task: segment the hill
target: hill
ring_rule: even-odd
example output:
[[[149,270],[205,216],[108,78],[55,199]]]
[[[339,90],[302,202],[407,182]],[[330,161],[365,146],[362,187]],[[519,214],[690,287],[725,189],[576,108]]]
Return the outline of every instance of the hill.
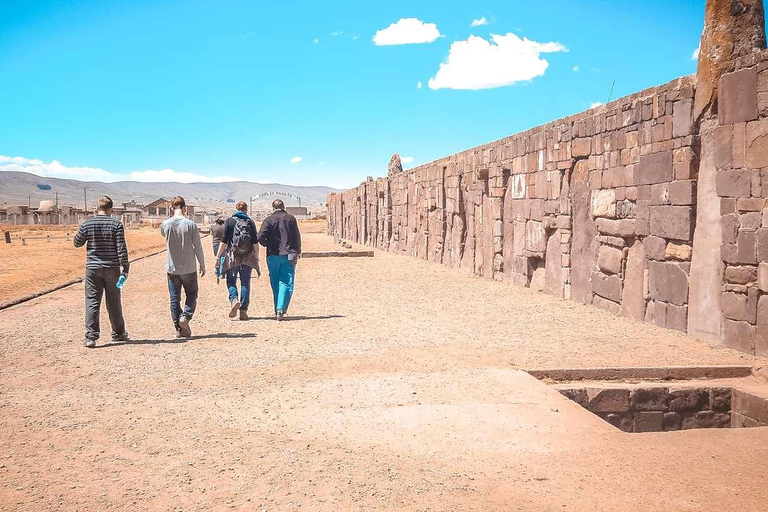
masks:
[[[263,184],[244,181],[221,183],[151,183],[127,181],[107,183],[43,177],[23,172],[0,172],[0,204],[16,205],[27,204],[30,199],[33,206],[39,204],[40,200],[53,199],[58,192],[59,204],[82,207],[84,202],[84,188],[87,192],[88,203],[92,208],[96,198],[103,195],[109,195],[116,204],[134,200],[138,203],[146,204],[162,197],[169,199],[175,195],[183,195],[189,204],[210,207],[220,206],[232,200],[245,200],[262,194],[281,193],[281,197],[289,207],[298,205],[298,200],[291,196],[301,197],[301,205],[311,208],[325,207],[327,193],[339,191],[330,187],[314,186],[307,187],[276,184]],[[254,208],[267,208],[275,196],[268,195],[253,201]]]

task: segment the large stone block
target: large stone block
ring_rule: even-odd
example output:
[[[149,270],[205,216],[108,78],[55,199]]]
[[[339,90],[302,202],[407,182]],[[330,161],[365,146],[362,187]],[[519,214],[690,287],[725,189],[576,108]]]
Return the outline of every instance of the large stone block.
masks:
[[[733,389],[731,409],[744,415],[755,419],[763,423],[768,423],[768,400],[737,389]]]
[[[622,281],[618,276],[614,275],[609,276],[596,271],[591,273],[592,287],[593,292],[600,296],[617,303],[621,303],[622,289]]]
[[[626,262],[624,286],[622,291],[621,314],[639,321],[643,320],[645,313],[644,279],[645,259],[644,243],[637,239],[629,249]]]
[[[591,152],[591,138],[576,138],[571,143],[571,153],[574,158],[590,156]]]
[[[526,223],[526,249],[533,252],[544,253],[546,250],[546,234],[543,223],[531,220]]]
[[[630,396],[631,409],[638,411],[665,411],[668,409],[669,397],[669,390],[665,387],[651,387],[649,388],[637,388],[632,390]]]
[[[688,99],[675,101],[673,108],[673,115],[672,119],[673,123],[673,137],[682,137],[692,134],[693,122],[692,112],[693,102]]]
[[[614,413],[627,412],[630,408],[630,394],[629,390],[620,388],[587,388],[587,392],[589,399],[588,408],[591,412],[600,413],[598,412]]]
[[[751,174],[746,170],[721,171],[716,172],[716,190],[719,197],[749,197],[751,194]]]
[[[751,354],[753,354],[755,347],[756,327],[744,321],[737,321],[726,319],[723,324],[723,342],[725,346]]]
[[[730,124],[757,119],[757,75],[756,66],[725,74],[721,77],[718,92],[718,117],[721,124]]]
[[[683,414],[682,425],[682,430],[693,429],[716,428],[730,428],[731,419],[730,414],[724,412],[706,411],[697,411],[699,412]]]
[[[690,261],[692,254],[692,249],[691,245],[683,244],[678,244],[671,242],[667,245],[665,253],[666,259],[682,261]]]
[[[686,305],[688,297],[688,276],[679,264],[653,261],[649,261],[649,292],[652,299],[679,305]]]
[[[709,409],[717,411],[722,411],[727,412],[731,410],[732,393],[732,389],[727,387],[713,387],[709,389],[710,402],[709,405]]]
[[[700,410],[708,407],[710,399],[708,390],[704,388],[691,388],[689,389],[681,389],[671,390],[669,394],[669,409],[673,411]]]
[[[629,237],[635,235],[635,221],[631,219],[623,219],[617,220],[602,218],[598,218],[596,221],[598,232],[604,235],[619,237]]]
[[[650,234],[669,239],[688,241],[692,240],[693,226],[693,209],[689,206],[652,206],[650,209]]]
[[[714,164],[716,168],[721,169],[731,168],[732,162],[732,136],[733,130],[731,125],[720,126],[715,129],[713,142],[714,148]]]
[[[750,321],[754,324],[754,317],[750,313],[750,309],[748,306],[748,298],[746,294],[730,292],[724,292],[721,296],[721,307],[725,317],[732,320],[743,321]]]
[[[746,285],[757,281],[758,277],[758,271],[757,267],[751,266],[728,266],[725,270],[725,279],[727,283]],[[766,286],[768,286],[768,264],[765,264],[766,269]]]
[[[659,411],[650,411],[646,412],[638,412],[634,413],[634,427],[633,432],[637,433],[650,432],[659,432],[663,430],[663,419],[664,413]]]
[[[598,255],[598,267],[607,274],[621,274],[623,258],[623,252],[619,249],[605,245],[602,245],[599,250]]]
[[[601,189],[591,191],[591,215],[595,217],[601,217],[616,218],[616,197],[614,189]]]
[[[757,317],[756,335],[755,344],[755,354],[764,357],[768,357],[768,295],[762,295],[759,299],[756,315]]]
[[[643,239],[643,242],[647,258],[653,260],[660,260],[662,261],[666,259],[666,250],[667,242],[662,238],[655,236],[649,236]]]
[[[658,153],[650,154],[641,156],[638,164],[635,170],[635,183],[638,185],[645,185],[672,181],[674,176],[673,161],[673,154],[671,150]]]
[[[748,122],[746,129],[746,143],[747,167],[754,169],[768,167],[768,118],[757,121]]]

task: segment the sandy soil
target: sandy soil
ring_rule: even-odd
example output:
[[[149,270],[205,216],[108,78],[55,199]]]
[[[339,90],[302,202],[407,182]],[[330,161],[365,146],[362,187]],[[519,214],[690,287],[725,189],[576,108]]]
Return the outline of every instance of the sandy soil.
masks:
[[[517,368],[715,364],[762,364],[766,361],[545,295],[473,277],[423,261],[377,252],[375,258],[306,259],[300,263],[291,322],[273,322],[266,275],[254,284],[250,322],[229,321],[224,287],[209,276],[203,280],[193,339],[176,341],[168,312],[162,254],[137,262],[124,292],[126,320],[134,342],[114,345],[104,338],[94,351],[82,347],[83,286],[75,286],[0,313],[0,509],[7,510],[396,510],[645,510],[766,510],[768,471],[768,428],[647,434],[622,434]],[[307,250],[330,242],[323,235],[305,235]]]

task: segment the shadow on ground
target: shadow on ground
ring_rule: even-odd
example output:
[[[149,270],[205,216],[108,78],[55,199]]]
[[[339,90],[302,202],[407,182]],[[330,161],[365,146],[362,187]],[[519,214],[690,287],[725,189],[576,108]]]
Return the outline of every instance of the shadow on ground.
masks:
[[[169,339],[143,339],[131,340],[123,342],[112,342],[96,346],[95,348],[104,348],[131,345],[145,345],[168,344],[182,344],[191,341],[205,339],[217,339],[221,338],[228,339],[236,339],[255,338],[257,334],[249,333],[217,333],[215,334],[202,335],[187,337],[189,338]]]
[[[344,318],[344,315],[321,315],[319,316],[291,316],[285,317],[283,321],[287,322],[290,321],[313,320],[322,320],[329,319]],[[252,321],[275,320],[275,316],[268,316],[264,317],[249,317],[247,321]]]

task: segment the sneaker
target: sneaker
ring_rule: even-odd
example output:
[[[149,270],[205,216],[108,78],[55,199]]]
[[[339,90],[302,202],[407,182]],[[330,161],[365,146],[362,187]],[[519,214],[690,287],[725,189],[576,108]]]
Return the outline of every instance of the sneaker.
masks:
[[[182,334],[178,328],[176,330],[176,339],[181,339],[185,338]]]
[[[130,341],[129,333],[125,332],[122,334],[117,336],[113,336],[112,340],[116,342],[125,342]]]
[[[95,348],[96,344],[96,340],[90,339],[86,339],[84,343],[84,346],[87,348]]]
[[[247,321],[249,318],[246,310],[240,310],[239,315],[239,319],[242,321]]]
[[[229,315],[230,318],[235,318],[237,315],[241,305],[240,301],[236,299],[235,299],[231,301],[231,309]]]
[[[284,314],[282,310],[277,310],[276,315],[276,320],[279,321],[283,321],[284,319]]]
[[[186,315],[182,315],[179,320],[179,331],[183,337],[190,337],[192,334],[192,332],[189,324],[190,320]]]

